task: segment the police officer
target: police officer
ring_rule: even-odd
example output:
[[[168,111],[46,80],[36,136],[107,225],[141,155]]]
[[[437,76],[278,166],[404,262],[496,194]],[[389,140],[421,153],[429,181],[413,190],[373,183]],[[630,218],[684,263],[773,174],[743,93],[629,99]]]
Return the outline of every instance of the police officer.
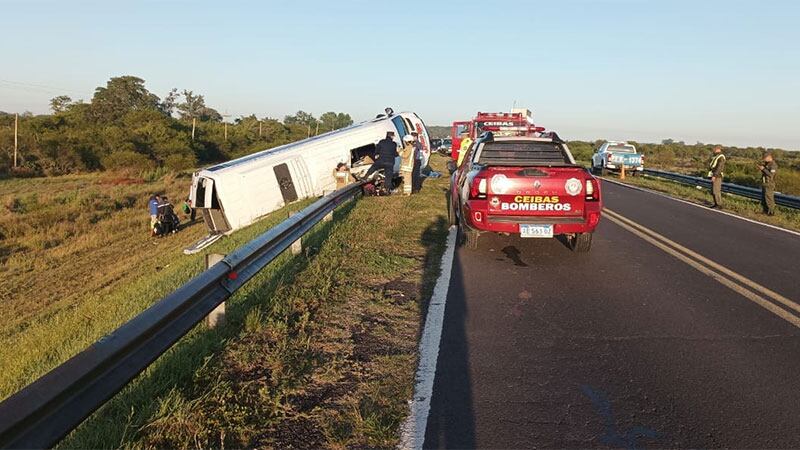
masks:
[[[376,160],[364,176],[368,177],[373,173],[378,170],[382,169],[385,177],[385,187],[390,194],[394,189],[393,182],[395,158],[399,156],[397,144],[394,140],[395,133],[390,131],[386,133],[386,137],[378,142],[376,146]]]
[[[724,169],[726,158],[722,151],[722,146],[714,146],[714,154],[710,162],[708,175],[711,179],[712,183],[713,208],[721,209],[722,205],[721,190],[724,173]]]
[[[769,216],[773,216],[775,212],[775,203],[774,199],[775,183],[775,177],[777,169],[777,165],[771,153],[765,153],[762,164],[758,166],[762,176],[762,196],[761,200],[763,212]]]

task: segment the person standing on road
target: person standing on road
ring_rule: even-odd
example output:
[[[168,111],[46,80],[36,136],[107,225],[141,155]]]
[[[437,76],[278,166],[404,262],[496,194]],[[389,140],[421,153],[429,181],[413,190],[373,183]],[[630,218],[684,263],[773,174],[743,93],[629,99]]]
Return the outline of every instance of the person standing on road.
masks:
[[[462,135],[462,140],[460,145],[458,154],[457,167],[460,167],[466,154],[469,150],[473,142],[468,133],[464,132]]]
[[[724,174],[724,169],[726,158],[722,151],[722,146],[714,146],[714,153],[710,162],[708,175],[711,179],[712,185],[713,208],[722,209],[722,202],[721,191]]]
[[[401,156],[401,164],[400,168],[403,180],[403,195],[408,196],[412,194],[415,163],[416,157],[416,148],[414,138],[412,135],[407,135],[403,138],[404,142],[404,146],[400,156]]]
[[[773,216],[775,212],[775,202],[774,198],[775,184],[775,177],[777,169],[777,165],[771,153],[766,153],[763,159],[763,163],[759,167],[762,177],[762,198],[761,200],[763,211],[767,216]]]
[[[384,183],[388,192],[391,194],[394,188],[393,183],[395,158],[399,156],[396,142],[394,140],[395,132],[389,131],[384,139],[380,140],[376,145],[376,160],[364,176],[368,177],[374,172],[382,169],[384,174],[385,179]]]

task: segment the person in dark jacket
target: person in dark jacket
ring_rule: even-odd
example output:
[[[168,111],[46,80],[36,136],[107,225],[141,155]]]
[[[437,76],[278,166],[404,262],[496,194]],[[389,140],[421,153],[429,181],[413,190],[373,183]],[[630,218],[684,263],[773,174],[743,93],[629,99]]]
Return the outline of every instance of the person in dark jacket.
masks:
[[[373,173],[378,170],[383,169],[385,179],[384,183],[387,191],[391,193],[394,188],[393,183],[395,159],[399,156],[397,144],[394,140],[394,132],[388,131],[384,139],[380,140],[376,145],[376,160],[364,176],[368,178]]]
[[[411,133],[414,139],[415,154],[414,155],[414,166],[412,174],[412,192],[417,193],[421,188],[421,164],[424,157],[422,144],[419,135],[416,131]]]
[[[714,152],[709,167],[709,171],[708,175],[711,179],[712,183],[712,189],[713,205],[710,207],[721,209],[722,207],[722,202],[721,191],[724,174],[724,170],[726,159],[725,155],[722,152],[722,147],[718,146],[714,146]]]
[[[766,215],[773,216],[775,213],[775,202],[774,198],[775,184],[775,177],[777,169],[777,165],[771,153],[766,153],[763,159],[763,163],[759,167],[762,177],[762,198],[761,200],[763,211]]]

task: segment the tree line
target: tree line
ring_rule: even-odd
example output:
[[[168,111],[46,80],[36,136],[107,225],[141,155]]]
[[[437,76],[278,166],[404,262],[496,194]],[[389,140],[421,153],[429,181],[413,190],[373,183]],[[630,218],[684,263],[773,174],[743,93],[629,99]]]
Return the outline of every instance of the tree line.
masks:
[[[173,89],[162,98],[149,91],[143,79],[133,76],[112,77],[104,86],[97,87],[90,102],[76,101],[64,94],[50,100],[52,114],[35,115],[28,113],[20,115],[18,125],[18,167],[13,167],[15,114],[0,112],[0,173],[21,176],[46,176],[105,170],[146,171],[162,167],[171,170],[182,170],[233,158],[351,125],[353,121],[348,113],[326,112],[316,119],[312,114],[302,111],[284,117],[282,121],[274,118],[259,118],[254,115],[238,117],[231,123],[224,122],[221,113],[205,104],[205,97],[190,90]]]
[[[740,147],[722,146],[727,158],[725,169],[725,181],[747,186],[760,187],[761,173],[756,167],[768,151],[773,154],[779,166],[779,170],[776,179],[778,190],[786,194],[800,195],[800,152],[766,147]],[[698,143],[690,144],[672,139],[665,139],[658,143],[643,143],[627,141],[636,146],[637,150],[645,156],[645,167],[667,170],[703,177],[707,175],[708,167],[715,144]],[[575,158],[584,163],[591,161],[592,154],[604,141],[598,140],[593,142],[579,141],[570,141],[568,145]]]

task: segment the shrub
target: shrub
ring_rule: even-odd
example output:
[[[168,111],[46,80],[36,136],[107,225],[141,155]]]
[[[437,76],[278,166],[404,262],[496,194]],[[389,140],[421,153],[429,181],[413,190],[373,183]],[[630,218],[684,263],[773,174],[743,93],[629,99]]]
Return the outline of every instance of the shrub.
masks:
[[[102,162],[104,167],[107,169],[127,172],[136,173],[152,169],[154,167],[154,163],[144,155],[130,150],[119,151],[113,152],[103,158]]]
[[[175,171],[179,171],[193,168],[197,166],[197,161],[193,154],[172,154],[167,157],[164,161],[164,166],[169,169]]]

